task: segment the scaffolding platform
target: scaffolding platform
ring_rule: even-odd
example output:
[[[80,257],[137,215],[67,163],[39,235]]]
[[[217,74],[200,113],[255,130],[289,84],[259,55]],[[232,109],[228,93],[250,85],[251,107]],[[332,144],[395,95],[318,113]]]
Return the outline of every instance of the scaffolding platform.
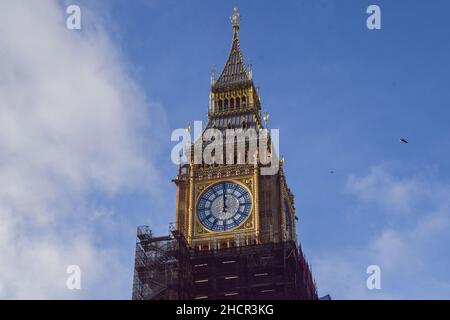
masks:
[[[313,300],[318,299],[316,286],[312,277],[311,269],[306,260],[302,251],[294,241],[248,245],[217,249],[205,250],[194,249],[189,246],[182,234],[172,228],[169,236],[155,237],[147,226],[138,227],[135,262],[134,280],[132,300],[196,300],[201,299],[224,300],[238,299],[243,300]]]

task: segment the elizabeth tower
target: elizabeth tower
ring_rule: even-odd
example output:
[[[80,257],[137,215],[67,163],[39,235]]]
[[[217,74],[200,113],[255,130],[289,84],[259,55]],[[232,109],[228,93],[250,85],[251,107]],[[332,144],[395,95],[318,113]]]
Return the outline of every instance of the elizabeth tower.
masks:
[[[232,17],[232,39],[230,52],[219,77],[212,76],[209,100],[208,121],[200,136],[186,148],[188,162],[179,165],[178,173],[173,181],[176,185],[176,220],[171,236],[156,238],[138,228],[138,237],[133,299],[177,299],[181,298],[204,299],[317,299],[317,294],[310,270],[297,241],[295,224],[297,219],[295,214],[294,197],[287,185],[282,162],[274,150],[275,139],[268,133],[267,126],[268,114],[261,115],[261,101],[258,90],[253,81],[251,67],[245,65],[239,39],[239,13],[235,7]],[[206,138],[208,131],[219,132],[211,141],[221,139],[224,143],[209,152],[214,160],[207,163],[202,157],[210,146]],[[233,136],[229,139],[231,131],[245,134],[243,140]],[[163,261],[172,261],[170,267]],[[173,276],[167,277],[167,268]],[[149,255],[146,250],[156,252]],[[158,253],[161,258],[154,258]]]
[[[212,78],[209,104],[207,129],[217,129],[223,133],[224,140],[222,156],[218,156],[214,164],[194,164],[195,155],[192,155],[190,163],[182,167],[175,181],[177,188],[176,226],[186,237],[190,245],[199,249],[226,248],[238,245],[296,240],[294,198],[287,186],[282,166],[282,161],[278,161],[277,155],[268,150],[268,155],[275,164],[271,163],[277,169],[266,175],[261,174],[261,164],[255,160],[255,154],[249,154],[249,140],[240,165],[237,159],[241,156],[237,147],[228,148],[235,151],[227,154],[226,130],[242,129],[242,132],[253,132],[260,133],[263,128],[263,120],[261,114],[261,103],[258,91],[254,84],[250,68],[245,65],[240,46],[239,31],[239,14],[235,8],[232,18],[233,28],[232,43],[228,58],[218,79]],[[255,136],[247,135],[248,139],[255,139]],[[230,164],[230,156],[236,160]],[[196,148],[192,146],[193,154]],[[270,149],[270,135],[268,144]],[[202,151],[206,146],[204,142]]]

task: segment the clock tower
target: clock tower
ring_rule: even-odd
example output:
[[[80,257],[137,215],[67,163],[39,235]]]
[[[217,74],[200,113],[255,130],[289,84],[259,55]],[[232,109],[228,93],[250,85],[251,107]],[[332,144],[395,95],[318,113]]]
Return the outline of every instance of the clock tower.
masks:
[[[267,129],[268,113],[261,114],[261,102],[259,91],[253,81],[251,67],[245,65],[239,38],[239,14],[236,7],[231,18],[232,26],[231,50],[219,77],[212,76],[209,99],[208,120],[192,143],[187,143],[184,150],[186,161],[179,163],[177,176],[172,180],[176,186],[176,221],[171,227],[171,235],[156,238],[147,226],[138,227],[136,249],[133,291],[133,299],[143,300],[156,299],[317,299],[317,290],[308,264],[297,240],[295,224],[297,220],[295,213],[294,197],[287,185],[283,164],[276,151],[277,131]],[[185,130],[190,133],[190,126]]]
[[[209,100],[208,121],[202,135],[191,147],[191,155],[189,163],[180,166],[177,177],[173,180],[177,187],[176,225],[178,230],[185,235],[190,245],[200,250],[227,248],[244,245],[296,240],[294,197],[287,186],[283,168],[283,161],[279,161],[276,153],[272,151],[271,137],[263,123],[264,118],[268,118],[267,114],[261,116],[261,101],[258,90],[253,82],[251,66],[246,67],[240,45],[239,30],[239,13],[235,7],[232,18],[232,39],[230,52],[219,78],[212,76]],[[197,149],[195,143],[199,143],[202,154],[209,145],[204,136],[207,130],[219,131],[224,143],[219,146],[213,163],[206,164],[203,160],[195,162]],[[266,167],[259,160],[258,152],[251,152],[250,146],[253,141],[259,150],[266,151],[270,164],[274,169],[268,174],[263,174],[262,169]],[[239,139],[229,139],[229,134],[241,132],[247,140],[240,140],[243,148],[237,146]],[[262,143],[267,143],[267,149]]]

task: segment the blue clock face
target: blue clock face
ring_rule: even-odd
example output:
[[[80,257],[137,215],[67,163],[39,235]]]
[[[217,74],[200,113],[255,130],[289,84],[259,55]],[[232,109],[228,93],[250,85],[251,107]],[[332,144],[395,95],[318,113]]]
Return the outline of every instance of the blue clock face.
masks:
[[[238,184],[229,182],[224,182],[209,187],[202,195],[198,202],[197,209],[197,213],[200,223],[206,228],[212,231],[226,231],[240,226],[246,219],[249,216],[252,204],[250,195],[247,189]]]

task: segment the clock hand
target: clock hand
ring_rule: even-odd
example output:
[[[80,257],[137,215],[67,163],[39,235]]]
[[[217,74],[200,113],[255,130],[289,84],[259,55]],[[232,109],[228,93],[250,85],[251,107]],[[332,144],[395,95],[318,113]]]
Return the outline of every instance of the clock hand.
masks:
[[[227,211],[226,210],[226,201],[225,188],[225,184],[221,185],[223,186],[223,212]]]

